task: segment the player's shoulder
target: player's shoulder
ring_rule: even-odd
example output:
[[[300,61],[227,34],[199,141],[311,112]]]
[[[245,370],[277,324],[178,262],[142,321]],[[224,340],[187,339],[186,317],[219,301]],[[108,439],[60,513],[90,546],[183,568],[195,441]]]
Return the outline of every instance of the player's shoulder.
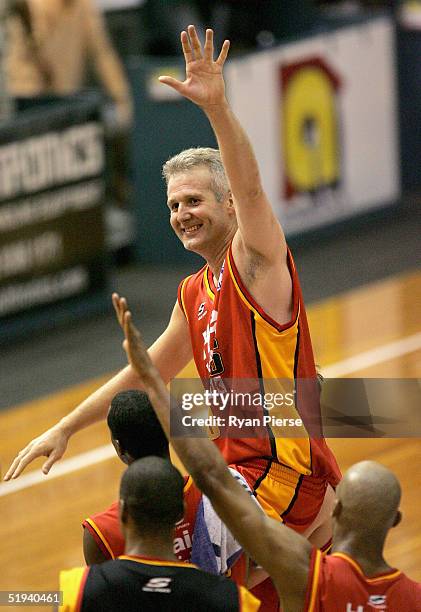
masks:
[[[244,587],[240,587],[232,580],[224,576],[210,574],[196,568],[190,571],[192,580],[190,584],[189,597],[193,599],[199,593],[202,601],[203,609],[217,612],[220,610],[228,611],[257,612],[260,606],[260,602]]]
[[[192,564],[178,561],[170,562],[163,560],[154,559],[154,560],[130,557],[123,555],[117,559],[108,561],[99,565],[91,566],[91,572],[90,576],[91,580],[95,580],[99,578],[105,578],[104,584],[110,584],[109,578],[120,581],[125,575],[129,573],[133,576],[133,571],[138,575],[143,575],[144,577],[165,576],[171,577],[174,582],[182,583],[184,592],[213,592],[221,595],[225,593],[237,596],[237,586],[230,580],[226,577],[212,574],[204,571]]]
[[[186,593],[189,592],[192,599],[195,595],[199,594],[206,599],[208,608],[214,610],[219,610],[222,604],[223,609],[236,609],[239,602],[239,590],[237,585],[227,577],[211,574],[189,564],[185,564],[184,568],[180,567],[180,577],[183,583],[183,589]],[[228,603],[228,608],[223,607]]]
[[[111,519],[113,520],[118,519],[119,509],[119,502],[115,500],[109,507],[102,511],[94,514],[89,517],[91,519],[96,522],[99,520],[106,520]]]
[[[418,603],[417,611],[421,611],[421,583],[416,581],[412,579],[404,573],[400,571],[400,579],[401,583],[407,591],[415,596]]]
[[[186,277],[179,283],[177,297],[179,305],[188,319],[187,312],[191,306],[192,302],[195,302],[198,296],[202,294],[205,290],[205,282],[204,277],[208,267],[206,263],[200,270]]]
[[[184,484],[183,490],[184,496],[201,497],[202,496],[202,492],[200,490],[196,485],[193,479],[190,475],[187,474],[183,476]]]
[[[183,278],[180,284],[180,286],[185,286],[196,283],[197,282],[202,280],[203,276],[206,271],[209,265],[205,263],[201,268],[189,275]]]
[[[122,556],[115,560],[105,562],[99,565],[91,566],[88,579],[84,586],[84,599],[89,602],[98,601],[109,596],[113,589],[119,585],[125,585],[125,590],[140,597],[146,589],[158,592],[158,588],[165,584],[175,603],[181,599],[188,602],[201,602],[195,609],[200,610],[212,610],[216,612],[220,610],[230,610],[234,611],[242,609],[244,597],[235,583],[223,576],[218,576],[199,570],[196,566],[187,563],[150,560]]]

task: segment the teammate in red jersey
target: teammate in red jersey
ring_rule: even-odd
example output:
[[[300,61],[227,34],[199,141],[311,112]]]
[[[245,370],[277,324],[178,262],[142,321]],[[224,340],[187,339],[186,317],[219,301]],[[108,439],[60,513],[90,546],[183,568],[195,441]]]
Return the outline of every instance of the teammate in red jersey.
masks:
[[[225,462],[214,444],[204,437],[174,437],[174,448],[198,486],[211,500],[215,509],[243,547],[271,576],[280,596],[284,612],[366,612],[377,610],[388,612],[421,612],[421,584],[412,580],[400,571],[388,565],[383,556],[384,543],[389,530],[398,525],[402,518],[399,509],[401,494],[399,482],[390,470],[373,461],[363,461],[352,466],[346,473],[336,491],[336,499],[332,515],[333,533],[332,555],[328,556],[313,548],[308,541],[297,533],[269,517],[255,505],[229,474]],[[139,374],[166,435],[170,435],[170,408],[169,393],[141,341],[140,334],[134,326],[129,312],[125,311],[121,316],[125,337],[124,345],[129,361]]]
[[[107,423],[111,433],[111,440],[120,459],[128,465],[137,459],[153,455],[169,459],[169,448],[167,439],[154,413],[146,394],[137,390],[129,390],[118,393],[112,400],[107,418]],[[88,565],[116,558],[124,553],[125,544],[118,517],[118,500],[104,511],[91,516],[84,520],[83,546],[85,559]],[[188,475],[184,480],[184,496],[185,508],[184,517],[176,525],[174,540],[174,553],[180,561],[191,562],[192,537],[194,529],[197,509],[202,495]]]
[[[60,612],[122,612],[169,610],[179,610],[195,612],[211,610],[229,612],[256,612],[261,604],[245,588],[222,576],[216,576],[199,570],[196,566],[178,561],[173,552],[173,535],[175,522],[183,515],[183,478],[167,459],[151,456],[133,461],[124,473],[121,481],[119,502],[121,526],[125,539],[125,554],[117,559],[88,567],[62,571],[60,575],[60,591],[64,594]]]
[[[169,459],[169,444],[146,394],[137,390],[129,390],[118,393],[112,400],[107,418],[107,423],[111,433],[111,440],[120,459],[128,465],[137,460],[151,455]],[[105,510],[89,517],[83,521],[83,546],[86,563],[90,565],[117,558],[124,553],[125,543],[119,520],[119,504],[117,500]],[[174,537],[174,553],[178,560],[185,562],[192,562],[192,544],[195,531],[196,520],[202,496],[189,475],[184,480],[184,517],[176,523]],[[221,568],[219,573],[229,575],[238,585],[245,585],[248,578],[252,580],[250,584],[255,585],[258,581],[258,575],[251,576],[247,566],[249,558],[242,553],[239,546],[228,533],[224,533],[224,542],[229,542],[231,555],[227,555],[226,560],[221,560]],[[213,514],[206,517],[214,523],[219,519]]]

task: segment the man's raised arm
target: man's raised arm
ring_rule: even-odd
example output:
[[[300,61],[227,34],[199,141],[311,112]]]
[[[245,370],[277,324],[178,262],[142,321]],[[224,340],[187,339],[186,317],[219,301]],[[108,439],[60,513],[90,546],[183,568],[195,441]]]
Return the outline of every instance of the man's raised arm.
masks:
[[[42,456],[48,457],[42,467],[43,474],[48,474],[53,464],[61,458],[66,450],[68,442],[71,436],[86,427],[106,417],[110,403],[115,394],[125,389],[142,387],[137,373],[128,365],[92,394],[70,413],[64,417],[55,425],[33,440],[23,449],[19,452],[5,475],[4,480],[16,479],[28,465],[35,459]],[[167,328],[149,349],[149,353],[166,383],[179,372],[191,359],[191,346],[187,323],[177,302]],[[113,294],[113,303],[118,320],[122,323],[122,316],[125,309],[125,299],[121,300],[117,294]]]
[[[306,539],[278,522],[266,516],[245,490],[231,477],[224,460],[214,444],[205,437],[173,437],[171,441],[173,448],[198,486],[210,499],[215,510],[237,540],[253,559],[263,567],[271,576],[283,602],[284,609],[293,612],[302,611],[307,586],[311,546]],[[168,439],[170,439],[170,395],[157,369],[152,362],[139,333],[132,321],[131,314],[127,309],[123,316],[122,325],[125,335],[123,346],[127,354],[129,362],[140,378]]]
[[[186,65],[186,79],[182,82],[168,76],[161,76],[158,80],[174,89],[200,107],[207,116],[216,136],[223,163],[229,182],[234,203],[239,231],[235,235],[233,242],[233,251],[237,266],[247,287],[251,289],[261,304],[278,322],[283,323],[289,320],[290,310],[291,281],[287,265],[287,249],[284,234],[264,191],[257,162],[250,142],[247,135],[228,104],[225,94],[225,85],[222,72],[229,48],[229,41],[225,41],[218,57],[214,61],[213,30],[206,30],[206,38],[203,49],[194,26],[189,26],[186,32],[181,32],[181,42]],[[275,290],[280,292],[274,299],[266,296]]]

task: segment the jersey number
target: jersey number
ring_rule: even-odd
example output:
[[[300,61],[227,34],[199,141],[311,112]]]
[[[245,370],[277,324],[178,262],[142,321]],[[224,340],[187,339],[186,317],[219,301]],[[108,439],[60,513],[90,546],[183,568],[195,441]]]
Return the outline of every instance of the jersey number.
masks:
[[[215,337],[213,343],[212,358],[209,365],[210,367],[210,376],[214,376],[222,374],[224,371],[224,367],[222,357],[220,353],[214,349],[218,349],[218,343]]]

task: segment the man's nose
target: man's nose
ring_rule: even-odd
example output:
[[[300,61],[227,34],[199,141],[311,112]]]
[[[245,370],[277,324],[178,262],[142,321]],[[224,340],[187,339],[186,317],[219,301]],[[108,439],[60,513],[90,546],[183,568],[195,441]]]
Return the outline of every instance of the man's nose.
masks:
[[[191,218],[191,213],[189,209],[185,204],[181,203],[179,203],[177,217],[178,215],[178,220],[181,221],[186,220]]]

